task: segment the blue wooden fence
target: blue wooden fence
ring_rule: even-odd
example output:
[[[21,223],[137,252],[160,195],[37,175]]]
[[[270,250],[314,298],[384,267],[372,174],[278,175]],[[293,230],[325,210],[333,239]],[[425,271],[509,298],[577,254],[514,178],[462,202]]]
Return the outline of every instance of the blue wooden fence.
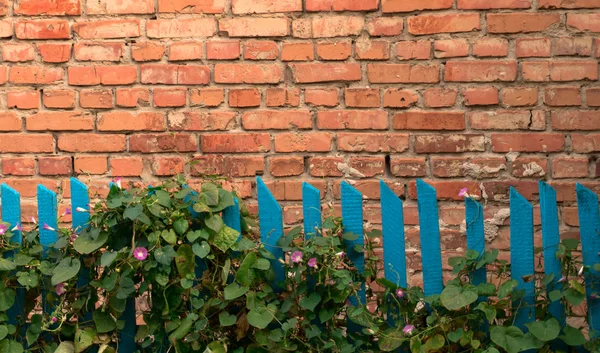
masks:
[[[531,305],[533,301],[533,281],[525,282],[522,278],[534,274],[533,206],[512,187],[510,193],[510,240],[512,271],[512,278],[518,281],[518,287],[527,293],[519,307],[516,324],[522,327],[527,323],[537,320]],[[417,193],[424,288],[426,295],[439,294],[443,289],[442,266],[438,209],[435,189],[422,180],[417,180]],[[403,287],[407,285],[403,211],[403,203],[385,183],[380,181],[384,267],[385,278]],[[545,273],[554,275],[554,280],[546,286],[548,291],[553,291],[562,275],[559,261],[554,256],[559,242],[558,212],[555,189],[544,182],[539,182],[542,225],[542,235]],[[598,195],[578,183],[576,187],[583,259],[584,264],[591,267],[600,262],[600,223]],[[260,177],[257,180],[259,219],[261,240],[276,257],[283,258],[283,253],[276,245],[277,241],[284,233],[281,208]],[[346,230],[360,235],[359,239],[347,244],[347,253],[359,269],[364,269],[364,258],[353,250],[355,244],[361,243],[363,231],[362,195],[348,183],[342,181],[341,190],[343,224]],[[466,199],[467,247],[482,253],[485,247],[483,206],[472,199]],[[307,236],[314,236],[322,221],[319,190],[304,182],[302,193],[305,231]],[[121,320],[125,320],[125,325],[119,336],[119,353],[133,353],[137,349],[134,339],[136,331],[135,301],[130,299]],[[40,224],[46,223],[57,229],[57,198],[54,192],[41,185],[38,188],[38,216]],[[20,195],[6,184],[1,184],[2,220],[14,225],[21,222]],[[586,280],[586,288],[590,329],[600,332],[600,301],[592,293],[600,292],[600,284],[591,282],[591,278]],[[74,177],[70,181],[72,209],[82,208],[89,209],[88,188]],[[239,206],[236,199],[236,204],[225,210],[223,216],[226,224],[240,231]],[[89,214],[85,212],[73,212],[72,219],[73,228],[79,232],[88,221]],[[9,316],[13,321],[16,316],[23,315],[23,292],[19,293],[15,305],[9,310]],[[550,305],[550,313],[562,323],[566,322],[564,308],[557,302]],[[56,241],[55,231],[41,229],[40,234],[41,244],[47,246]],[[486,282],[486,270],[483,268],[472,274],[475,284]],[[278,281],[284,277],[283,266],[277,261],[272,261]],[[86,286],[88,277],[85,272],[80,275],[78,285]],[[21,234],[17,231],[14,238],[21,242]],[[363,289],[359,298],[365,301]],[[44,305],[44,310],[52,310]]]

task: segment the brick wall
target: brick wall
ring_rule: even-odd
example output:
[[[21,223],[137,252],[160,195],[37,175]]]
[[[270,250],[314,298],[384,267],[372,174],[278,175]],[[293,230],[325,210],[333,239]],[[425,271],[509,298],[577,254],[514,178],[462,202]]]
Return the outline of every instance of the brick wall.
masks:
[[[456,194],[464,186],[492,201],[489,217],[506,204],[509,186],[514,186],[529,199],[536,200],[536,179],[548,179],[558,190],[559,200],[566,202],[563,214],[564,227],[576,226],[574,183],[579,180],[600,191],[598,153],[600,149],[600,85],[598,81],[598,58],[600,54],[600,0],[100,0],[2,0],[0,11],[2,110],[0,117],[0,146],[3,180],[20,191],[25,198],[35,196],[35,185],[40,182],[54,189],[66,186],[65,177],[76,173],[96,190],[105,191],[107,180],[120,175],[133,181],[150,180],[184,171],[191,174],[214,173],[234,177],[233,185],[246,197],[252,197],[253,176],[262,174],[284,205],[287,224],[300,221],[300,181],[310,181],[324,191],[325,200],[339,199],[339,180],[349,178],[371,200],[378,199],[377,178],[385,178],[407,199],[415,199],[415,177],[429,179],[438,189],[443,223],[456,230],[464,215]],[[416,206],[407,202],[407,223],[416,224]],[[380,221],[375,206],[367,206],[367,218],[373,223]]]

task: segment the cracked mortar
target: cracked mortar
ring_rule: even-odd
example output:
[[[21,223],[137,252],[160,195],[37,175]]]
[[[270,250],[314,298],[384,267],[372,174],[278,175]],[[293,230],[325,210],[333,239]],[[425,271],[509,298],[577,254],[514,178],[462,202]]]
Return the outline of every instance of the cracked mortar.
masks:
[[[484,237],[487,242],[491,242],[498,236],[499,226],[503,225],[506,219],[510,217],[510,208],[504,208],[499,210],[496,214],[494,214],[493,218],[484,220]],[[466,235],[466,220],[461,223],[460,228],[461,234]]]

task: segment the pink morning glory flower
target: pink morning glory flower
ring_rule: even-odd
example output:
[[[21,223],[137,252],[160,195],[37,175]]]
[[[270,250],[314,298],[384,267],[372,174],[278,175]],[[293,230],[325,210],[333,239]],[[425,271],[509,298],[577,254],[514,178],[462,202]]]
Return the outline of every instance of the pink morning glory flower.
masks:
[[[136,247],[133,252],[134,257],[138,260],[141,261],[145,260],[147,258],[148,254],[148,252],[146,248],[142,247]]]
[[[336,253],[336,255],[343,258],[345,254],[343,251],[341,252]]]
[[[0,235],[4,235],[5,234],[7,230],[7,226],[4,224],[0,224]]]
[[[84,213],[89,211],[88,210],[82,207],[77,207],[76,210],[76,212]]]
[[[32,223],[37,224],[37,221],[36,220],[32,215],[31,219]]]
[[[558,281],[560,283],[565,282],[567,279],[567,277],[563,275]]]
[[[74,241],[78,236],[79,235],[75,232],[72,232],[71,237],[70,236],[71,241]]]
[[[302,252],[298,251],[296,251],[292,253],[291,258],[292,262],[297,263],[301,262],[302,260],[302,256],[303,256]]]
[[[317,268],[317,262],[316,258],[312,258],[310,259],[309,259],[308,263],[307,263],[309,267],[316,268]]]
[[[395,293],[398,298],[404,298],[405,294],[405,292],[401,289],[397,289]]]
[[[463,188],[461,189],[460,190],[458,196],[461,197],[468,197],[468,190],[467,188]]]
[[[52,317],[51,320],[52,323],[55,323],[59,320],[55,317]]]
[[[414,331],[415,327],[412,325],[406,325],[403,329],[404,334],[409,335]]]
[[[60,283],[55,287],[55,291],[58,296],[63,295],[66,291],[65,285],[64,283]]]
[[[122,177],[118,177],[116,178],[112,181],[120,190],[122,187]]]
[[[18,223],[10,230],[13,232],[18,231],[22,231],[22,225],[21,227],[20,223]]]
[[[44,223],[43,228],[45,230],[51,231],[55,231],[55,229],[47,224],[48,223]]]
[[[66,208],[63,214],[62,214],[63,216],[67,215],[71,215],[72,213],[72,212],[71,208]]]

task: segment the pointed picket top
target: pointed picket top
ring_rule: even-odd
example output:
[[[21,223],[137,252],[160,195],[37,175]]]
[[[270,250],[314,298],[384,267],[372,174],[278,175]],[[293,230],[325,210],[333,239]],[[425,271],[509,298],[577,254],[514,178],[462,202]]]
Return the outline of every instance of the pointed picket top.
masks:
[[[10,224],[10,230],[17,226],[21,224],[21,213],[20,196],[18,192],[7,185],[4,182],[1,186],[2,220]],[[11,239],[11,241],[22,245],[22,236],[21,231],[17,230],[12,230],[13,236]]]
[[[385,278],[403,288],[407,288],[406,262],[405,245],[403,203],[389,186],[382,180],[380,180],[381,207],[382,221],[383,250],[384,262],[384,270]]]
[[[417,195],[420,230],[420,237],[424,287],[424,293],[426,296],[440,294],[443,289],[443,283],[441,253],[439,222],[439,216],[437,202],[436,190],[431,186],[419,178],[417,181]]]
[[[578,212],[580,227],[580,234],[582,246],[583,264],[590,267],[590,272],[585,276],[588,317],[590,325],[590,331],[594,331],[597,338],[600,334],[600,299],[597,298],[600,293],[600,273],[594,270],[594,265],[600,263],[600,225],[599,198],[596,193],[581,184],[577,183],[576,188],[578,207]]]
[[[467,245],[468,249],[477,251],[481,256],[485,251],[484,220],[483,207],[480,203],[469,197],[465,197],[466,217],[466,225]],[[486,283],[486,269],[485,266],[471,273],[473,284],[476,285],[482,283]]]
[[[302,187],[303,212],[304,222],[304,230],[305,236],[307,239],[320,233],[316,230],[321,229],[322,219],[320,200],[320,190],[309,184],[310,183],[303,182]]]
[[[346,247],[346,253],[348,257],[354,264],[361,274],[364,270],[364,253],[354,251],[354,245],[364,246],[363,233],[364,235],[363,224],[362,194],[344,180],[341,184],[342,221],[344,232],[354,233],[358,236],[356,240],[349,241],[345,241]],[[359,291],[359,296],[362,303],[366,303],[365,293],[364,288]],[[358,304],[356,298],[350,298],[351,303],[354,305]]]
[[[85,227],[89,220],[90,211],[89,198],[89,192],[88,187],[77,179],[73,177],[70,180],[70,185],[72,209],[72,221],[73,229],[77,232],[79,232]]]
[[[37,188],[38,208],[38,220],[40,232],[40,242],[42,246],[48,246],[55,243],[57,240],[57,231],[58,227],[57,220],[57,198],[56,193],[40,184]],[[53,229],[46,229],[45,225],[46,225]]]
[[[526,330],[525,324],[529,322],[535,321],[535,289],[533,280],[526,281],[523,279],[534,275],[534,254],[533,231],[533,206],[520,194],[511,186],[510,191],[510,236],[511,278],[518,281],[517,289],[525,290],[525,297],[522,299],[513,303],[513,307],[518,308],[516,311],[515,325],[521,329]]]
[[[561,284],[558,281],[562,278],[561,262],[557,259],[556,254],[560,240],[557,199],[555,189],[545,182],[539,180],[540,208],[542,227],[542,242],[545,274],[554,276],[553,280],[546,286],[547,293],[560,288]],[[557,319],[563,328],[566,319],[564,307],[560,301],[549,303],[549,311],[553,317]]]
[[[276,259],[283,259],[284,255],[282,249],[277,246],[277,242],[283,235],[283,227],[282,210],[280,206],[261,178],[257,176],[258,208],[261,240],[267,250],[271,252]],[[274,269],[275,273],[275,284],[285,281],[285,273],[282,264],[275,260],[271,260],[271,265]]]

